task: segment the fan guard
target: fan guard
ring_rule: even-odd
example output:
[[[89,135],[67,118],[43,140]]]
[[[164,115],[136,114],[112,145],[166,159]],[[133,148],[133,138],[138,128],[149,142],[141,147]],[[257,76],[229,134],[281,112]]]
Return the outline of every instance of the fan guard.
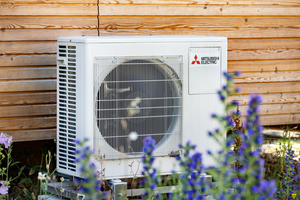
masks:
[[[109,146],[121,153],[129,154],[133,152],[137,154],[142,152],[143,143],[143,139],[149,135],[156,140],[156,144],[160,146],[169,138],[172,133],[176,132],[176,123],[181,122],[178,118],[181,118],[182,108],[182,86],[180,78],[177,74],[171,67],[164,63],[159,59],[127,59],[112,68],[101,83],[96,96],[96,111],[97,127],[102,137]],[[133,136],[138,135],[137,140],[130,140],[129,135]]]

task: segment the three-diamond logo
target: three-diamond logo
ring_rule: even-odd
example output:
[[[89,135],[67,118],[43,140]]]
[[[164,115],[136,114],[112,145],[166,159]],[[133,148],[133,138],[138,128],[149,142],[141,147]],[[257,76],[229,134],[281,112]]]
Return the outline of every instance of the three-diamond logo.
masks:
[[[196,54],[194,58],[196,60],[192,61],[191,65],[192,64],[193,66],[196,62],[196,64],[201,64],[199,63],[201,62],[196,59],[198,58]]]

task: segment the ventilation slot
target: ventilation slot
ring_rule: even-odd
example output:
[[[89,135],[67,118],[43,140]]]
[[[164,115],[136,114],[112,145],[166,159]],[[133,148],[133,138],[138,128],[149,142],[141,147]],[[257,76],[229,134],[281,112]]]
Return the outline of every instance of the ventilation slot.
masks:
[[[76,150],[76,146],[74,142],[76,138],[76,46],[59,45],[58,54],[59,57],[62,57],[67,60],[67,63],[57,63],[58,69],[58,132],[58,136],[59,140],[58,145],[58,152],[59,160],[58,167],[63,169],[72,171],[76,173],[75,155],[72,153]]]

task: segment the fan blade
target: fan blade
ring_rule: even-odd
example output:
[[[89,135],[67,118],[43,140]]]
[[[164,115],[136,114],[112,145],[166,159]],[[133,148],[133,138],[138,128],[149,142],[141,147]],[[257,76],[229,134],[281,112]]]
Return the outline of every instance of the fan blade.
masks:
[[[132,90],[131,89],[130,86],[126,88],[118,88],[112,89],[108,87],[107,83],[105,83],[104,86],[104,96],[106,97],[108,94],[113,93],[122,93],[128,91]]]

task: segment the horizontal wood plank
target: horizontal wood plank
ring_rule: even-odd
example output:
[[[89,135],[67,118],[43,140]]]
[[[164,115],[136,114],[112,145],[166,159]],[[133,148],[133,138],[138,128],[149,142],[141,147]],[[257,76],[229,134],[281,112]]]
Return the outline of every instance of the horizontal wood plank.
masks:
[[[29,15],[34,16],[32,15],[45,16],[51,16],[60,15],[64,16],[68,15],[77,16],[75,15],[94,16],[96,19],[98,13],[96,4],[76,5],[52,5],[49,4],[45,5],[11,5],[1,6],[1,9],[0,16],[25,16]]]
[[[201,0],[200,1],[190,0],[147,0],[149,1],[141,0],[100,0],[99,3],[101,5],[107,5],[111,4],[115,5],[124,4],[136,4],[169,5],[211,5],[215,4],[220,5],[261,5],[259,4],[266,5],[276,6],[281,5],[294,5],[296,6],[300,4],[299,0],[262,0],[258,1],[248,0],[232,0],[228,1],[216,0],[205,1]],[[83,4],[95,4],[98,2],[95,0],[0,0],[0,4],[6,5],[7,4]]]
[[[47,67],[43,68],[23,68],[5,69],[1,69],[0,67],[0,80],[19,79],[35,79],[52,78],[56,78],[56,68],[54,67]]]
[[[97,4],[97,0],[0,0],[0,6],[2,3],[2,5],[19,4]]]
[[[56,80],[31,80],[29,81],[0,81],[0,91],[3,92],[15,92],[36,91],[52,91],[56,90]]]
[[[265,83],[243,84],[236,84],[236,86],[241,88],[241,94],[245,94],[256,93],[260,94],[279,93],[292,93],[299,92],[300,90],[300,86],[299,82],[283,82],[279,83]]]
[[[0,92],[0,106],[8,106],[17,105],[44,104],[56,103],[56,92],[45,92],[39,93],[36,92],[32,93],[15,93],[1,94]]]
[[[227,1],[217,0],[204,1],[202,0],[198,1],[192,0],[150,0],[146,1],[142,0],[100,0],[99,3],[104,5],[111,4],[117,4],[115,5],[122,4],[150,4],[163,5],[161,4],[168,5],[202,5],[211,5],[215,4],[222,5],[236,5],[240,4],[245,5],[257,5],[261,4],[266,5],[298,5],[300,4],[299,0],[287,0],[289,1],[281,0],[262,0],[258,1],[248,0],[231,0]]]
[[[157,15],[170,16],[179,16],[183,15],[188,16],[194,15],[192,16],[298,16],[300,12],[300,7],[292,7],[283,6],[285,7],[263,6],[247,6],[249,5],[241,6],[228,6],[218,5],[190,6],[170,5],[166,6],[154,5],[116,5],[108,5],[103,6],[99,6],[99,12],[100,16],[114,16],[118,15],[124,16],[128,15],[151,16]]]
[[[51,18],[47,17],[39,17],[41,16],[34,18],[21,18],[7,17],[0,20],[0,29],[24,29],[28,28],[33,29],[40,29],[38,28],[45,29],[96,29],[98,25],[97,26],[98,21],[97,17],[75,17],[71,18],[63,17],[55,17]]]
[[[56,106],[57,105],[53,104],[45,105],[34,105],[16,106],[0,106],[0,117],[18,117],[31,116],[50,115],[55,115],[56,113]]]
[[[262,97],[262,105],[267,104],[276,104],[280,105],[283,104],[300,103],[300,93],[278,93],[274,94],[263,94]],[[233,96],[229,96],[228,99],[229,102],[235,101],[239,102],[240,105],[247,105],[249,101],[249,95],[237,95]]]
[[[4,42],[0,43],[0,55],[20,54],[46,54],[44,53],[50,54],[48,53],[52,54],[56,53],[57,43],[55,42]]]
[[[163,30],[170,29],[174,30],[181,29],[193,29],[216,28],[300,28],[300,18],[298,17],[265,17],[225,17],[227,16],[219,17],[198,17],[194,16],[190,17],[176,16],[164,16],[142,17],[130,16],[126,17],[118,16],[114,16],[112,17],[100,17],[99,23],[99,27],[106,30],[131,29],[154,29]]]
[[[12,138],[13,142],[21,142],[28,141],[45,140],[49,140],[56,139],[56,129],[39,129],[41,130],[36,130],[18,131],[6,131],[6,133],[13,137]]]
[[[300,114],[300,105],[298,104],[274,104],[270,105],[263,105],[259,106],[259,114],[262,115],[275,115],[288,114],[286,115],[293,114]],[[247,111],[247,106],[240,106],[239,109],[242,115],[246,115]]]
[[[53,128],[56,128],[56,117],[38,117],[34,118],[14,118],[4,119],[0,119],[0,131],[3,132],[10,130],[13,131],[31,129]]]
[[[243,74],[239,77],[235,79],[235,83],[259,83],[278,82],[287,82],[300,81],[300,72],[265,72],[263,73],[241,73]]]
[[[285,38],[287,39],[281,38],[275,38],[277,39],[272,38],[268,38],[256,39],[248,38],[246,39],[229,39],[228,42],[228,50],[255,50],[263,50],[261,49],[267,50],[271,50],[282,49],[286,50],[291,49],[299,49],[300,47],[300,38]]]
[[[237,60],[262,60],[289,59],[300,59],[300,49],[281,49],[279,50],[229,50],[228,53],[228,61]]]
[[[0,41],[24,41],[28,40],[33,41],[37,41],[41,40],[46,41],[53,41],[57,40],[58,37],[79,36],[97,36],[98,34],[98,30],[94,29],[71,29],[51,30],[39,29],[29,30],[17,29],[19,30],[9,29],[10,30],[5,29],[1,31],[0,32]]]
[[[228,39],[228,50],[232,51],[235,50],[255,50],[253,54],[259,54],[260,52],[256,50],[277,50],[275,49],[281,50],[285,50],[286,54],[290,48],[293,52],[295,49],[299,49],[300,45],[300,39],[270,39],[246,39]],[[29,41],[31,42],[4,42],[0,43],[0,55],[15,54],[43,54],[47,53],[47,54],[51,53],[52,54],[56,53],[56,48],[57,43],[52,41],[47,42],[43,41],[39,42],[39,41],[35,42]],[[231,54],[235,56],[235,53]]]
[[[100,36],[113,36],[118,35],[122,36],[137,35],[195,35],[220,36],[230,38],[262,38],[279,37],[283,38],[300,37],[300,33],[299,29],[295,28],[269,29],[239,29],[234,28],[230,29],[204,29],[191,30],[187,29],[175,30],[161,30],[151,29],[147,30],[141,29],[133,29],[111,30],[99,29]],[[98,36],[98,31],[95,29],[63,29],[59,30],[35,29],[30,30],[22,29],[5,29],[0,32],[0,41],[18,41],[31,40],[37,41],[41,40],[46,41],[52,41],[57,40],[58,37],[75,36]]]
[[[0,66],[32,66],[36,65],[40,66],[45,65],[56,65],[56,55],[12,55],[10,56],[0,56]]]
[[[275,115],[265,116],[261,116],[261,120],[260,120],[262,125],[280,125],[295,124],[299,124],[300,120],[300,114],[291,114],[287,115]]]
[[[283,38],[300,37],[300,32],[298,28],[282,28],[278,29],[274,28],[261,29],[251,28],[246,28],[242,29],[236,28],[214,28],[210,29],[188,29],[172,30],[168,29],[164,30],[156,29],[115,29],[117,30],[112,29],[108,30],[104,29],[100,29],[99,32],[101,36],[105,36],[118,35],[122,36],[133,35],[191,35],[216,36],[220,36],[230,38],[265,38],[278,37]],[[1,31],[0,34],[1,36]]]
[[[237,71],[246,72],[276,72],[295,71],[300,71],[300,59],[298,60],[275,60],[255,61],[248,61],[244,62],[238,61],[229,61],[228,64],[228,71],[231,72]]]

